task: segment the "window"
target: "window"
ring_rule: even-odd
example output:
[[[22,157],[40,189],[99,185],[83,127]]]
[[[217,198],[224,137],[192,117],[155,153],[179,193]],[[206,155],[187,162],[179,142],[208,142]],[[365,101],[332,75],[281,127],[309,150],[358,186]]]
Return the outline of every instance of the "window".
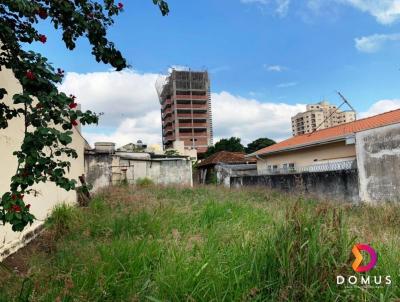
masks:
[[[282,165],[283,170],[287,171],[288,169],[288,163],[287,165],[286,163]]]
[[[289,163],[289,171],[295,171],[295,164],[293,163]]]
[[[273,165],[272,170],[274,171],[272,172],[277,172],[278,170],[278,166],[277,165]]]

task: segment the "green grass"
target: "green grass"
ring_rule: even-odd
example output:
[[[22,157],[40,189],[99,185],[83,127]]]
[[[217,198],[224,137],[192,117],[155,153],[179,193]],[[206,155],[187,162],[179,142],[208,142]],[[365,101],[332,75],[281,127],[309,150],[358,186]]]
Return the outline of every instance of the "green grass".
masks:
[[[72,208],[64,205],[56,208],[46,225],[47,240],[54,240],[54,246],[50,249],[37,248],[24,260],[29,268],[24,275],[2,271],[0,278],[0,301],[392,301],[400,297],[398,260],[400,256],[399,242],[400,208],[390,205],[371,207],[320,203],[300,197],[288,196],[260,189],[228,190],[213,186],[194,189],[120,186],[95,197],[88,208]],[[353,243],[370,243],[378,252],[378,264],[368,275],[392,275],[392,286],[365,288],[358,286],[348,287],[336,285],[336,275],[359,275],[351,270]]]

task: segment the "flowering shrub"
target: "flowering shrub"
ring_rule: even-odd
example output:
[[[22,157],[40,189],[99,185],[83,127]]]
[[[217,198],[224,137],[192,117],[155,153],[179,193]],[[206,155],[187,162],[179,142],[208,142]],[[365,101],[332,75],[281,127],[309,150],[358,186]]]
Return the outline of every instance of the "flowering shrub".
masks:
[[[10,223],[14,231],[22,231],[26,225],[33,222],[34,217],[30,212],[30,205],[24,203],[24,195],[37,193],[32,187],[36,183],[51,181],[65,190],[75,189],[75,181],[67,178],[66,174],[72,164],[64,158],[74,159],[78,156],[75,150],[68,146],[72,141],[73,128],[79,124],[83,125],[97,123],[99,116],[93,112],[77,110],[77,104],[73,95],[68,96],[58,91],[57,84],[61,83],[64,76],[64,70],[59,68],[55,70],[41,54],[26,50],[26,45],[35,42],[46,43],[49,38],[37,31],[36,26],[41,20],[49,20],[55,29],[61,30],[63,40],[67,49],[73,50],[77,39],[83,36],[87,38],[92,47],[92,53],[97,61],[112,65],[118,71],[127,67],[126,61],[119,50],[107,38],[107,28],[113,24],[113,17],[121,13],[124,7],[123,3],[114,4],[114,0],[103,0],[103,4],[93,0],[63,0],[59,1],[39,0],[2,0],[0,4],[0,70],[6,68],[12,70],[22,87],[22,91],[12,97],[14,106],[7,105],[3,100],[8,93],[0,84],[0,129],[7,129],[9,121],[15,118],[23,118],[25,127],[25,133],[21,148],[13,153],[19,159],[15,175],[11,178],[10,190],[0,196],[0,220],[3,224]],[[160,9],[163,15],[168,14],[168,4],[163,0],[152,0]]]

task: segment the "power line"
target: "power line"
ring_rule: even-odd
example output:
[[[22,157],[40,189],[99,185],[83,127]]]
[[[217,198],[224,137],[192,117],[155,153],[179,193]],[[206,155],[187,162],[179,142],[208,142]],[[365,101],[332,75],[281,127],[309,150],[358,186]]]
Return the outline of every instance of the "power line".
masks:
[[[347,102],[344,102],[338,107],[327,117],[310,133],[309,136],[313,134],[316,131],[329,119],[342,107],[340,106],[342,106]]]

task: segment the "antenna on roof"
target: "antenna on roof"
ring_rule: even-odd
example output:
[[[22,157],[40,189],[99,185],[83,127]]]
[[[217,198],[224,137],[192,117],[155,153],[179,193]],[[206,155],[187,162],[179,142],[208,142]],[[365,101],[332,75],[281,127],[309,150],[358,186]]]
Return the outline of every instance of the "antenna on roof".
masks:
[[[353,106],[350,103],[338,90],[337,92],[338,94],[344,102],[345,103],[350,107],[353,112],[354,110],[355,116],[356,119],[357,117],[357,113]]]

